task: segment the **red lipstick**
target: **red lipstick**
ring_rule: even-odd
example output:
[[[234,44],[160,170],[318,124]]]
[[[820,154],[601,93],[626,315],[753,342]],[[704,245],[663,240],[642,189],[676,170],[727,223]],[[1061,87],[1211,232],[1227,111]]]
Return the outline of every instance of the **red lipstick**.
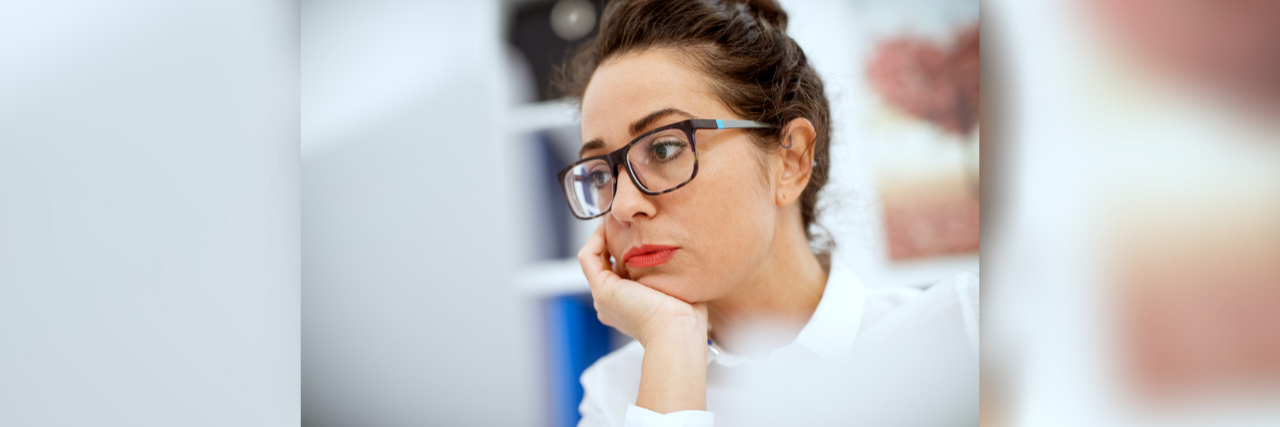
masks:
[[[628,267],[637,268],[653,267],[665,263],[671,259],[679,248],[675,246],[653,245],[643,245],[638,247],[633,247],[626,251],[623,256],[623,260]]]

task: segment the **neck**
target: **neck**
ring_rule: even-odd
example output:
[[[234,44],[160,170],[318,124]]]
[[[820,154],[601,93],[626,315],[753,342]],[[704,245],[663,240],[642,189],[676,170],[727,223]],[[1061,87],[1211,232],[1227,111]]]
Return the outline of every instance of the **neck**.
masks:
[[[823,294],[828,274],[810,248],[806,237],[796,221],[797,228],[779,227],[766,259],[742,278],[742,282],[731,295],[707,302],[711,336],[718,346],[735,353],[751,356],[767,355],[770,350],[791,344],[813,314]]]

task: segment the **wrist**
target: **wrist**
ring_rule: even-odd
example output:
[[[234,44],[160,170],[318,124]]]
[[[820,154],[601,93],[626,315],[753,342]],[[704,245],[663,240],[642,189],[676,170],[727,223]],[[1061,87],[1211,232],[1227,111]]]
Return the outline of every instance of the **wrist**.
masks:
[[[706,410],[707,345],[705,329],[687,328],[669,329],[667,333],[654,336],[644,346],[644,351],[639,392],[637,396],[636,405],[659,413],[668,413],[685,410]]]
[[[691,360],[700,360],[704,362],[708,351],[708,340],[706,332],[699,333],[695,331],[684,331],[679,333],[670,333],[652,337],[648,340],[641,343],[646,353],[661,353],[680,358],[687,358]]]
[[[707,325],[692,314],[687,316],[672,316],[666,317],[648,326],[640,340],[642,345],[647,348],[653,345],[660,345],[666,347],[696,345],[704,350],[708,339]]]

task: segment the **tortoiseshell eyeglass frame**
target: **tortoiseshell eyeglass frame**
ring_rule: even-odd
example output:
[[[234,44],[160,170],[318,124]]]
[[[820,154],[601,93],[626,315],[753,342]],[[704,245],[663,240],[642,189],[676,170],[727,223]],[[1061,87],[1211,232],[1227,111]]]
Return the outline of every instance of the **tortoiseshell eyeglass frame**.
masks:
[[[566,202],[570,204],[571,211],[577,219],[586,220],[600,217],[611,211],[612,200],[610,206],[596,215],[587,217],[579,216],[574,206],[571,191],[565,184],[565,177],[576,167],[584,163],[599,160],[606,160],[613,175],[613,191],[616,195],[619,174],[617,166],[622,165],[637,188],[644,194],[652,196],[672,192],[686,185],[696,177],[698,170],[697,147],[694,135],[697,129],[739,129],[772,128],[774,126],[754,121],[742,120],[690,119],[652,129],[640,135],[619,149],[606,154],[580,159],[557,173],[557,181],[565,193]],[[636,176],[630,164],[628,155],[630,148],[652,134],[671,129],[680,129],[686,133],[694,159],[692,171],[688,179],[668,189],[654,191],[646,188]]]

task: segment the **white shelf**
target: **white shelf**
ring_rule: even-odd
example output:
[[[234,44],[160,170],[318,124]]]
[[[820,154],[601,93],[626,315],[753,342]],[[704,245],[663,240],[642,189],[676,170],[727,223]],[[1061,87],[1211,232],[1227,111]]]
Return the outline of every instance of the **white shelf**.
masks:
[[[961,255],[944,256],[918,260],[896,262],[887,264],[878,285],[897,286],[908,286],[920,288],[925,288],[960,273],[979,272],[980,266],[979,254],[965,254]]]
[[[524,295],[542,297],[552,296],[575,293],[589,293],[590,289],[576,258],[571,259],[542,261],[527,265],[519,269],[514,282],[516,290]]]
[[[507,136],[518,143],[529,141],[530,134],[551,130],[554,134],[552,141],[559,144],[573,143],[572,152],[576,153],[578,141],[576,135],[579,124],[579,113],[575,104],[564,99],[516,105],[509,107],[504,125]],[[537,261],[518,266],[512,281],[514,289],[518,294],[529,297],[551,297],[569,294],[589,293],[590,289],[576,258]],[[587,224],[578,224],[576,220],[569,237],[576,248],[581,246],[594,229],[594,221]],[[526,203],[530,206],[536,202],[529,199]],[[562,198],[551,203],[564,203]],[[568,134],[556,133],[567,130]],[[529,226],[538,226],[531,222]]]
[[[512,108],[507,125],[508,134],[515,135],[555,128],[570,127],[576,128],[579,124],[578,113],[576,106],[570,102],[558,100],[519,105]]]

